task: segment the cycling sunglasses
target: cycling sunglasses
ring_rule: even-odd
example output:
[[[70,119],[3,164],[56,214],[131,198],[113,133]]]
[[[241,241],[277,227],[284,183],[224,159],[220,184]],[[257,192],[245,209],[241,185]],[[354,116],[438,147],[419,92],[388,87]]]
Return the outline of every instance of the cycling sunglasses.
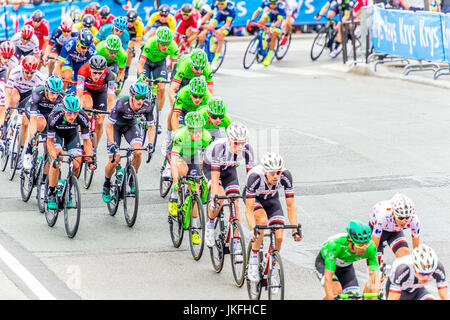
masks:
[[[24,70],[24,73],[29,74],[34,74],[37,72],[35,71],[30,71],[32,72]]]
[[[65,110],[65,114],[69,116],[73,116],[78,114],[79,112],[80,111],[70,112]]]
[[[193,68],[194,69],[198,71],[202,71],[201,72],[204,70],[204,67],[198,67],[192,66]]]
[[[394,217],[397,219],[401,221],[405,220],[409,220],[411,218],[409,217]]]
[[[433,272],[428,273],[424,273],[418,272],[419,275],[424,276],[429,276],[433,274]]]
[[[189,12],[182,12],[181,14],[185,16],[189,16],[193,13]]]
[[[48,94],[53,95],[57,95],[60,93],[58,92],[52,91],[48,89],[47,90]]]
[[[89,47],[90,46],[86,46],[79,44],[80,48],[85,49],[87,50]]]
[[[22,39],[27,41],[32,39],[30,38],[32,37],[22,37]]]
[[[203,97],[203,95],[199,96],[197,95],[193,95],[192,93],[192,97],[195,99],[202,99]]]
[[[272,176],[277,176],[281,175],[282,171],[283,170],[278,170],[274,171],[267,171],[268,174]]]
[[[225,117],[222,115],[215,115],[211,114],[210,116],[213,120],[222,119]]]
[[[124,30],[121,30],[116,27],[113,27],[113,31],[114,30],[117,32],[122,34],[123,32],[124,34]]]
[[[148,97],[145,95],[134,95],[134,98],[137,100],[144,100]]]
[[[168,14],[160,14],[160,17],[164,17],[164,18],[168,17]]]
[[[92,71],[92,74],[96,75],[100,75],[104,73],[103,69],[102,71]]]
[[[353,242],[353,243],[355,246],[356,247],[360,248],[364,248],[368,246],[369,244],[369,242],[365,243],[357,243]]]

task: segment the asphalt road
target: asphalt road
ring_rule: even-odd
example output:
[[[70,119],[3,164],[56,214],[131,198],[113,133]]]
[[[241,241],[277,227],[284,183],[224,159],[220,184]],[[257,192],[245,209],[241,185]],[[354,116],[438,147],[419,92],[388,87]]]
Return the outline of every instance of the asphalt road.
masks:
[[[286,275],[286,299],[322,299],[323,290],[314,272],[314,259],[321,245],[329,236],[343,232],[350,219],[368,220],[370,209],[377,201],[391,198],[396,192],[403,192],[414,200],[422,226],[422,241],[435,249],[445,266],[450,266],[450,257],[447,251],[450,201],[448,197],[450,178],[448,91],[441,88],[398,80],[362,76],[339,71],[340,62],[324,56],[317,62],[311,62],[309,54],[312,38],[295,39],[285,59],[267,68],[257,65],[248,70],[242,68],[242,59],[247,42],[230,42],[224,66],[215,77],[216,95],[223,97],[233,118],[246,124],[251,132],[251,142],[258,156],[269,150],[281,152],[294,178],[298,214],[305,236],[301,243],[296,243],[287,234],[281,251]],[[186,241],[176,250],[171,243],[167,220],[167,201],[159,196],[159,173],[162,157],[159,151],[149,165],[142,165],[139,175],[141,202],[136,225],[131,229],[126,226],[121,208],[115,217],[110,217],[101,197],[106,149],[104,139],[100,147],[99,166],[90,190],[82,190],[82,215],[79,230],[74,240],[67,238],[61,217],[53,229],[47,226],[44,216],[38,212],[34,194],[28,203],[21,202],[18,177],[11,183],[4,172],[0,176],[0,299],[248,299],[245,287],[238,288],[233,285],[229,259],[220,275],[212,270],[208,250],[199,262],[193,261]],[[360,286],[366,280],[366,267],[360,263],[357,267]],[[163,130],[168,110],[167,105],[163,112]],[[241,184],[245,181],[245,172],[239,172]],[[262,298],[267,299],[265,291]]]

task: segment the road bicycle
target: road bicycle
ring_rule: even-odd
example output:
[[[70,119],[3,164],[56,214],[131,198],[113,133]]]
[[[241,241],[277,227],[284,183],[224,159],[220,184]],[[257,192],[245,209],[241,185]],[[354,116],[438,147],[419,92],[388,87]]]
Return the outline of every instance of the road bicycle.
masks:
[[[190,54],[192,50],[192,46],[188,46],[187,40],[187,36],[179,33],[175,33],[174,35],[174,39],[179,39],[178,43],[179,53],[179,58],[180,58],[184,55]]]
[[[97,148],[98,144],[96,131],[97,115],[102,114],[110,114],[110,112],[101,110],[93,109],[86,109],[82,108],[88,115],[90,124],[89,131],[89,136],[91,140],[93,148],[93,161],[96,168],[97,166]],[[86,165],[86,158],[81,163],[81,171],[83,175],[83,185],[85,189],[89,189],[90,185],[91,185],[95,170],[91,170],[90,166]]]
[[[256,60],[259,63],[261,63],[267,55],[269,51],[269,44],[271,40],[272,35],[271,28],[265,25],[253,22],[250,22],[248,26],[257,28],[258,30],[254,38],[250,42],[245,52],[243,60],[243,65],[245,69],[249,69],[253,65]],[[275,48],[274,47],[274,52],[277,52],[279,40]],[[275,54],[272,58],[272,62],[275,56]]]
[[[111,179],[111,185],[110,189],[111,197],[111,201],[107,203],[107,205],[110,216],[115,216],[121,200],[123,203],[123,207],[125,219],[127,226],[131,228],[135,224],[138,212],[139,198],[139,188],[137,174],[135,169],[131,164],[131,157],[134,151],[146,151],[146,148],[133,148],[119,148],[119,151],[126,151],[125,155],[119,157],[126,158],[126,163],[124,167],[121,166],[120,162],[117,164],[114,179]],[[114,162],[117,152],[118,151],[114,151],[111,163]],[[150,162],[150,153],[146,162]]]
[[[208,194],[207,182],[203,175],[197,176],[188,176],[180,176],[178,183],[177,216],[173,216],[169,213],[168,221],[170,234],[174,247],[177,248],[181,245],[183,237],[184,231],[188,229],[189,235],[189,241],[191,253],[195,261],[197,261],[201,258],[204,246],[205,230],[205,217],[203,205],[206,201]],[[198,225],[193,225],[193,220],[194,208],[196,208],[198,213]],[[192,238],[195,233],[199,235],[201,240],[200,244],[195,244]],[[201,184],[199,189],[196,184]]]
[[[264,237],[270,237],[270,242],[266,252],[264,249],[264,240],[261,244],[258,254],[258,265],[259,281],[252,281],[247,278],[247,290],[250,300],[260,300],[262,288],[265,287],[268,292],[268,296],[269,300],[284,300],[285,282],[283,264],[279,251],[275,247],[275,231],[282,229],[296,229],[301,237],[301,225],[290,225],[276,224],[271,226],[256,225],[254,229],[254,238],[257,238],[259,230],[270,230],[270,234],[264,234]],[[247,257],[250,257],[253,240],[248,244]],[[246,269],[246,274],[248,274],[248,263]]]
[[[233,276],[236,286],[240,287],[244,284],[245,278],[245,267],[247,263],[247,258],[245,252],[245,240],[243,230],[239,220],[235,217],[236,211],[235,205],[235,200],[244,198],[240,195],[218,196],[217,194],[214,198],[214,207],[217,207],[218,200],[227,200],[228,204],[223,204],[218,216],[215,220],[215,229],[214,246],[210,248],[210,255],[213,268],[215,272],[219,273],[223,268],[226,253],[230,255]],[[228,208],[229,215],[225,215],[223,207]],[[237,248],[235,243],[239,243]]]
[[[313,61],[317,60],[321,55],[326,47],[330,52],[333,48],[337,34],[334,28],[336,23],[332,19],[328,19],[327,23],[319,30],[313,41],[312,48],[311,46],[310,56]]]
[[[57,220],[60,211],[64,211],[64,221],[66,233],[69,238],[74,238],[78,230],[80,220],[81,208],[81,199],[80,190],[78,185],[78,181],[73,172],[73,162],[75,158],[82,157],[93,157],[86,155],[77,155],[75,156],[67,153],[63,154],[59,153],[56,160],[51,164],[56,169],[56,163],[68,163],[68,171],[65,179],[58,179],[56,187],[56,194],[57,208],[53,210],[48,208],[49,175],[46,176],[44,201],[45,205],[45,217],[49,227],[53,227]]]
[[[204,50],[206,52],[208,59],[209,63],[211,64],[212,72],[215,73],[217,72],[223,63],[226,54],[227,48],[227,40],[224,40],[222,51],[220,54],[219,59],[215,62],[213,62],[218,44],[218,41],[215,35],[215,31],[208,31],[205,40],[200,46],[199,48]]]

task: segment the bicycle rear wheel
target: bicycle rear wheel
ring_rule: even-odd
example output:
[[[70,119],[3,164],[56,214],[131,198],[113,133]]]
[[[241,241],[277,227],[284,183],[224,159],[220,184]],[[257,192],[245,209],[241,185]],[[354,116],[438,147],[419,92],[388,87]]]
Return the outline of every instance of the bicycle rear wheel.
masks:
[[[324,27],[320,29],[315,38],[312,45],[310,53],[311,59],[314,61],[318,59],[321,55],[324,50],[324,48],[328,46],[329,38],[328,27],[324,25]]]
[[[169,223],[169,229],[172,242],[175,248],[179,248],[181,244],[183,239],[184,231],[183,225],[184,217],[182,206],[184,199],[182,192],[180,192],[177,204],[177,215],[173,216],[169,213],[168,221]]]
[[[108,204],[107,202],[108,213],[109,211],[110,216],[115,216],[115,215],[117,212],[119,205],[119,201],[120,203],[119,197],[120,187],[115,183],[116,184],[112,184],[110,188],[111,200]]]
[[[246,276],[247,288],[247,292],[250,300],[259,300],[261,296],[262,286],[262,281],[261,277],[258,282],[254,281],[250,281]],[[247,252],[246,257],[250,257],[252,245],[252,241],[250,241],[247,248]],[[245,269],[245,273],[248,274],[248,259],[247,262]],[[258,267],[261,263],[260,259],[260,255],[258,253]]]
[[[166,160],[165,158],[164,164],[161,170],[160,179],[160,196],[164,199],[167,195],[172,185],[172,178],[168,176],[164,176],[164,173],[168,164],[167,158]]]
[[[3,145],[1,149],[0,160],[0,168],[2,172],[4,172],[7,166],[10,155],[9,152],[9,137],[7,137],[6,140],[0,140],[0,144],[1,142]]]
[[[286,34],[283,34],[279,37],[278,42],[278,47],[275,53],[275,56],[277,60],[282,60],[286,55],[289,49],[291,42],[292,38],[292,34],[290,32],[289,34],[286,43],[283,45],[281,45],[282,42],[285,35]]]
[[[213,73],[216,73],[219,69],[223,63],[225,55],[226,55],[227,47],[227,41],[225,40],[223,44],[222,51],[218,60],[216,63],[211,63],[211,65]]]
[[[258,53],[259,41],[258,37],[254,37],[250,42],[248,46],[244,55],[243,61],[243,65],[245,69],[249,69],[254,63],[256,59]]]
[[[22,132],[21,126],[20,126],[15,129],[15,134],[14,132],[13,140],[10,142],[12,143],[11,154],[10,168],[8,176],[9,180],[13,180],[21,154],[20,153],[21,148]]]
[[[269,300],[284,300],[284,271],[281,257],[279,253],[276,251],[272,254],[271,258],[268,276],[267,282],[268,288],[268,292]]]
[[[193,257],[197,262],[201,258],[203,251],[204,247],[205,231],[205,224],[204,209],[201,200],[198,195],[192,194],[191,203],[191,216],[189,230],[189,241],[191,252]],[[198,224],[194,226],[193,224],[194,220],[192,215],[194,210],[195,204],[197,204],[198,212]],[[196,232],[200,237],[200,244],[193,244],[193,236]]]
[[[245,276],[245,267],[247,261],[245,251],[246,251],[244,234],[240,223],[238,219],[233,219],[231,223],[231,230],[230,251],[232,271],[234,279],[236,286],[240,287],[244,284]],[[239,240],[239,244],[235,248],[235,240],[237,237]]]
[[[68,182],[67,180],[66,192],[64,202],[64,220],[66,232],[69,238],[73,238],[76,234],[79,226],[81,210],[81,203],[80,192],[77,179],[73,175]]]
[[[223,269],[224,261],[224,247],[225,245],[223,237],[223,227],[224,229],[223,222],[218,218],[216,218],[214,233],[215,234],[214,241],[214,247],[209,248],[212,265],[215,272],[218,273]]]
[[[54,210],[48,209],[48,194],[49,180],[49,176],[47,175],[45,183],[45,196],[44,200],[45,206],[45,216],[47,223],[49,227],[53,227],[54,226],[56,222],[58,217],[59,209]]]
[[[134,168],[131,164],[127,169],[127,173],[124,182],[123,189],[124,193],[123,202],[124,214],[126,222],[128,227],[133,227],[135,223],[137,217],[139,200],[139,192],[137,175]]]
[[[93,179],[93,177],[95,170],[91,170],[89,166],[87,164],[89,158],[88,158],[82,163],[83,167],[83,177],[84,187],[85,189],[89,189]],[[95,154],[97,147],[97,137],[95,132],[91,132],[91,138],[93,145],[94,150],[94,154]]]
[[[37,202],[40,213],[44,213],[45,211],[45,199],[46,191],[45,180],[43,180],[43,176],[46,164],[49,162],[47,161],[42,160],[39,165],[38,168],[38,177],[36,187],[37,188],[36,195]]]
[[[28,171],[22,169],[20,175],[20,186],[21,196],[23,201],[27,203],[30,198],[34,187],[34,182],[35,168],[32,168],[32,169]]]

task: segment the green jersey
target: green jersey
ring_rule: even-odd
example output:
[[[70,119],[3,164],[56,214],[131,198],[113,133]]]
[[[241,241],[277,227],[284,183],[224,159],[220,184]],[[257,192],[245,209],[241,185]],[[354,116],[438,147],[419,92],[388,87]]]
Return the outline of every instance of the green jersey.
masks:
[[[124,50],[122,46],[114,59],[111,59],[107,53],[106,52],[106,41],[104,40],[105,41],[100,41],[96,46],[97,54],[104,57],[106,60],[108,65],[112,64],[113,63],[118,62],[118,67],[121,69],[125,68],[125,64],[127,59],[127,54],[125,50]]]
[[[232,121],[228,113],[225,113],[225,115],[222,119],[218,126],[213,125],[215,124],[210,123],[208,119],[209,117],[208,110],[208,106],[204,106],[197,110],[197,112],[201,114],[205,121],[205,125],[203,128],[207,130],[209,130],[218,129],[222,127],[226,129],[228,128]]]
[[[202,107],[202,106],[206,105],[209,100],[211,97],[209,91],[208,93],[207,91],[199,105],[194,104],[192,100],[191,95],[189,88],[189,86],[185,86],[178,92],[175,103],[174,104],[173,112],[176,112],[181,113],[183,109],[187,112],[196,111]]]
[[[175,74],[172,79],[173,82],[179,83],[182,87],[186,85],[192,78],[197,77],[192,71],[190,60],[190,55],[183,55],[178,61],[176,65],[176,70]],[[212,69],[210,63],[207,63],[206,67],[203,69],[203,73],[199,76],[204,76],[206,81],[208,85],[213,85],[213,74]]]
[[[377,252],[377,248],[374,242],[370,240],[370,243],[362,256],[358,255],[349,251],[349,242],[346,233],[341,233],[343,234],[338,234],[331,237],[324,243],[320,251],[325,263],[325,270],[335,271],[336,266],[341,267],[346,267],[350,265],[354,262],[363,259],[367,259],[370,272],[375,271],[379,269],[377,258],[376,256]]]
[[[145,45],[142,51],[142,56],[154,63],[160,62],[166,59],[166,57],[171,56],[172,60],[174,60],[178,58],[179,51],[178,46],[175,41],[172,40],[166,52],[159,51],[157,37],[153,36],[148,39],[145,43]]]
[[[194,157],[199,155],[203,150],[207,148],[212,141],[212,137],[206,129],[202,128],[202,138],[197,141],[192,141],[187,127],[180,127],[174,134],[172,150],[171,152],[179,156],[184,159],[190,159]]]

